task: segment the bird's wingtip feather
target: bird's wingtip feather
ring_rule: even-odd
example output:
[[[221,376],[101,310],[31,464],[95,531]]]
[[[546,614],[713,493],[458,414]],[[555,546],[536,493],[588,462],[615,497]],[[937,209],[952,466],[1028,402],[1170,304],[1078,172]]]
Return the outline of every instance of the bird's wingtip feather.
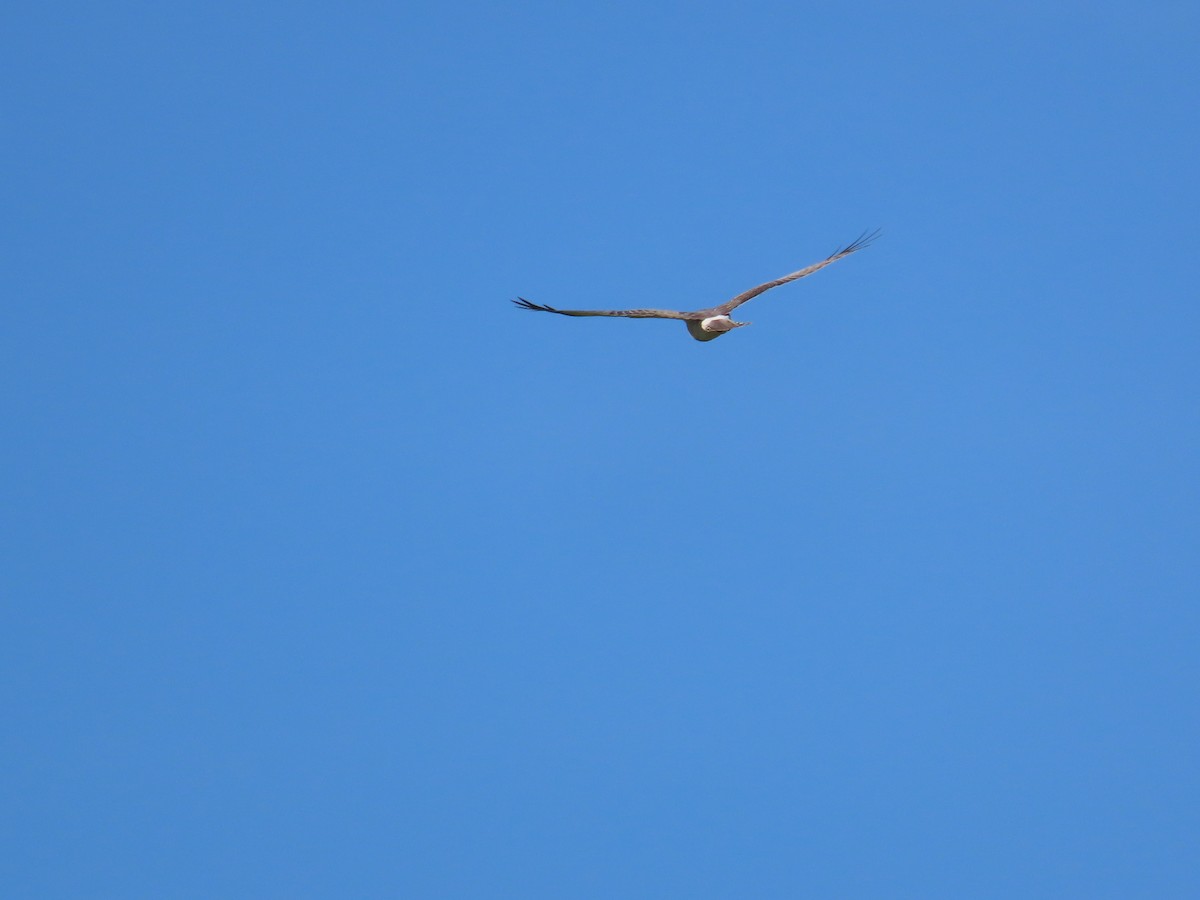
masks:
[[[857,251],[863,249],[871,244],[881,235],[881,228],[865,231],[858,236],[853,242],[838,250],[832,255],[837,256],[846,255]]]

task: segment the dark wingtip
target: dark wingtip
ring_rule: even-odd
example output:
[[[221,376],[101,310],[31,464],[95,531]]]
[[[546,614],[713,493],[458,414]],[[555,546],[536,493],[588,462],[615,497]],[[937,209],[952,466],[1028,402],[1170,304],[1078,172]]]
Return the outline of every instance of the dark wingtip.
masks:
[[[538,311],[543,311],[555,313],[559,312],[556,308],[534,303],[524,298],[519,297],[511,302],[523,309]]]
[[[836,251],[832,256],[841,256],[849,254],[865,248],[875,241],[881,235],[881,228],[876,229],[864,232],[848,245]]]

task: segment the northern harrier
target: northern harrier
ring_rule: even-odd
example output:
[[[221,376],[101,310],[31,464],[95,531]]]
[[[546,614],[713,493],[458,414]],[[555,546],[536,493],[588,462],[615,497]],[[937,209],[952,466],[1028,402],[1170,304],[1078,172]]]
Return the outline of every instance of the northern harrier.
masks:
[[[512,302],[524,309],[554,313],[567,316],[645,318],[683,320],[691,336],[699,341],[710,341],[733,329],[752,323],[732,321],[729,314],[739,306],[770,289],[802,278],[869,245],[878,236],[879,230],[864,234],[847,246],[836,251],[825,259],[798,271],[759,285],[720,305],[691,312],[650,309],[608,310],[563,310],[533,303],[521,297]]]

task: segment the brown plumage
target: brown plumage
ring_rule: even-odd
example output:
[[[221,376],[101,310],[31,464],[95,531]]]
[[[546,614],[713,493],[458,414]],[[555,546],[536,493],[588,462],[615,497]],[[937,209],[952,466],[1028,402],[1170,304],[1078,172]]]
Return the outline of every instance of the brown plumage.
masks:
[[[751,323],[731,321],[729,314],[736,308],[770,289],[802,278],[867,246],[879,236],[879,230],[864,234],[847,246],[836,251],[824,260],[792,273],[754,287],[717,306],[690,312],[652,309],[606,310],[563,310],[533,303],[521,297],[513,301],[519,308],[580,317],[609,317],[675,319],[685,321],[690,334],[696,339],[702,341],[712,340],[733,329]]]

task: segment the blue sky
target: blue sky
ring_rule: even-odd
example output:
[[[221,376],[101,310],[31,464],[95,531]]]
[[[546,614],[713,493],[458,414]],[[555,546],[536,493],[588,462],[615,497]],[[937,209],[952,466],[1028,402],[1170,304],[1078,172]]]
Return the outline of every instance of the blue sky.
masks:
[[[8,86],[2,191],[4,492],[0,683],[4,707],[1,882],[9,896],[752,897],[1196,897],[1200,488],[1195,248],[1199,14],[1193,4],[544,4],[212,3],[23,5],[6,13],[0,66]],[[678,323],[562,318],[514,310],[512,296],[563,307],[704,307],[813,261],[875,226],[884,234],[872,248],[744,307],[752,327],[700,345]]]

